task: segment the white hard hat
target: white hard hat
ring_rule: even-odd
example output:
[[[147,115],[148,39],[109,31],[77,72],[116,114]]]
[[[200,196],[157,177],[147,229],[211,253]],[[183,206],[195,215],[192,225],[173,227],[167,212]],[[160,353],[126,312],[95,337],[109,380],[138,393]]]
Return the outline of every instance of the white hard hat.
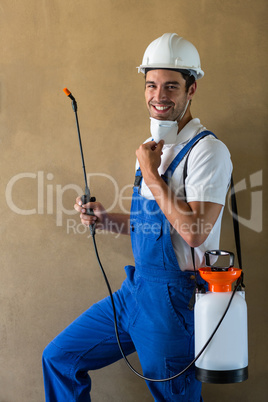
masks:
[[[204,76],[204,73],[201,69],[200,58],[197,50],[193,44],[181,37],[180,37],[175,33],[165,33],[165,34],[153,41],[147,48],[143,57],[142,64],[138,67],[138,72],[145,73],[146,69],[166,69],[187,70],[189,75],[194,75],[197,80]]]

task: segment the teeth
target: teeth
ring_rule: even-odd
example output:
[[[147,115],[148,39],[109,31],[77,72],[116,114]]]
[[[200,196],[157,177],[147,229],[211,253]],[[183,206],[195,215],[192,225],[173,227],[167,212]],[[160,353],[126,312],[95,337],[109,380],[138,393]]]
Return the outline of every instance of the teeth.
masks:
[[[155,104],[155,107],[156,109],[161,111],[164,110],[168,109],[170,107],[168,106],[156,106]]]

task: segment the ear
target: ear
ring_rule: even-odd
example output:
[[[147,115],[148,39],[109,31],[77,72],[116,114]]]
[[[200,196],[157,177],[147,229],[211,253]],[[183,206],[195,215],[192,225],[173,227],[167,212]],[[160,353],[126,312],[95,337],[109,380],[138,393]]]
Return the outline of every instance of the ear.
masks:
[[[190,100],[192,99],[197,89],[197,85],[196,80],[189,88],[188,92],[187,99]]]

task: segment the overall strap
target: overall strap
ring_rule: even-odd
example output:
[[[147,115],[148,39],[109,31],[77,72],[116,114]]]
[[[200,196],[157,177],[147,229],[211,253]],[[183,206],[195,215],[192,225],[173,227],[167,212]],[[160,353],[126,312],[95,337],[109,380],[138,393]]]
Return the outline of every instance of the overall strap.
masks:
[[[135,190],[133,191],[138,191],[139,187],[140,188],[141,183],[143,176],[142,178],[142,173],[140,167],[136,170],[134,185],[133,189]]]
[[[210,131],[206,130],[198,134],[187,143],[177,155],[173,160],[169,166],[166,171],[162,176],[163,180],[167,183],[170,178],[179,164],[186,155],[194,145],[196,145],[199,140],[209,135],[213,135],[216,139],[216,136]]]
[[[190,154],[190,152],[189,152],[186,159],[184,166],[183,175],[183,181],[184,189],[185,199],[186,197],[185,180],[186,180],[187,174],[188,159]],[[199,134],[205,134],[197,139],[189,150],[191,152],[194,147],[200,140],[208,135],[213,135],[217,140],[217,138],[215,134],[211,132],[206,130]],[[195,136],[194,138],[196,138]]]

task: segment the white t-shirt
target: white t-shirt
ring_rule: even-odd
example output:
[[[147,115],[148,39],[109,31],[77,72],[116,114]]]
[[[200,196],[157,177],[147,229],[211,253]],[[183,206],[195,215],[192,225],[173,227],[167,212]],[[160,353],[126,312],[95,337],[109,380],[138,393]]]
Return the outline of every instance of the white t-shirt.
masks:
[[[227,148],[221,141],[210,135],[200,141],[191,151],[188,159],[187,174],[185,185],[187,202],[198,201],[213,202],[224,206],[226,195],[230,182],[232,169],[232,165],[229,152]],[[165,173],[166,170],[175,157],[180,151],[193,137],[206,129],[201,123],[199,119],[195,118],[190,121],[179,133],[176,144],[170,145],[164,145],[161,160],[161,164],[158,170],[160,175]],[[221,224],[223,208],[213,228],[204,243],[195,249],[195,258],[196,268],[205,266],[204,253],[208,250],[218,249],[219,245]],[[190,247],[178,233],[175,229],[171,228],[171,237],[175,253],[181,270],[193,270],[193,266]],[[183,172],[184,164],[186,159],[185,157],[175,170],[173,175],[169,183],[170,188],[179,197],[184,198]],[[154,199],[153,195],[142,179],[141,190],[141,195],[148,199]],[[197,226],[193,227],[192,230],[208,230],[201,218]],[[136,170],[139,166],[137,160],[136,165]],[[153,138],[149,138],[146,142],[150,141]]]

